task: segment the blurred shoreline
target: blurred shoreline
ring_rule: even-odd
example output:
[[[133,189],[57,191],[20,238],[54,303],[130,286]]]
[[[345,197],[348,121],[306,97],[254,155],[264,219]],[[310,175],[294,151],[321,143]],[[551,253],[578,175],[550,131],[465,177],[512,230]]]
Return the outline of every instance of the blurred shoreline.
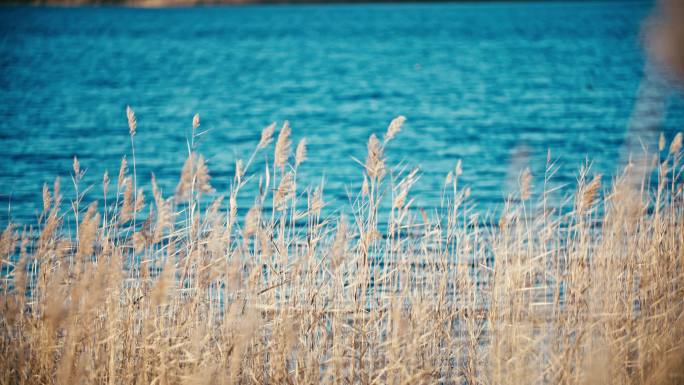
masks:
[[[18,0],[16,1],[0,1],[0,6],[46,6],[69,7],[92,6],[117,6],[150,8],[179,7],[210,6],[268,5],[286,5],[309,4],[321,5],[332,4],[366,4],[411,3],[415,4],[428,3],[527,3],[531,2],[550,3],[564,3],[559,0],[426,0],[419,1],[413,0]],[[607,3],[614,2],[623,3],[644,2],[640,0],[577,0],[572,3]]]

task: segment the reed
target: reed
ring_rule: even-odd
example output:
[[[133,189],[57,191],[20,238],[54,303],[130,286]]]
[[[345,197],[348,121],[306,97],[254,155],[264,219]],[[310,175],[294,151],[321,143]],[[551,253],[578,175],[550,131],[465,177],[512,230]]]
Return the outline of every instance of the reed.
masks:
[[[253,171],[255,156],[271,147],[277,124],[266,126],[247,163],[239,159],[226,203],[210,185],[210,166],[193,144],[200,116],[194,115],[187,159],[176,191],[166,198],[152,176],[149,203],[123,157],[115,190],[109,188],[109,176],[103,177],[104,205],[78,194],[65,211],[58,181],[42,190],[43,213],[32,227],[9,224],[0,237],[0,255],[8,273],[2,278],[0,326],[0,384],[386,384],[675,384],[684,382],[684,199],[682,191],[681,133],[667,145],[661,138],[651,169],[629,165],[608,186],[588,167],[582,168],[570,207],[563,211],[549,201],[554,163],[549,159],[546,176],[533,178],[528,168],[519,175],[520,190],[507,200],[499,220],[486,221],[472,209],[468,191],[457,180],[468,169],[459,162],[447,176],[441,206],[430,213],[416,206],[410,190],[420,176],[420,170],[389,166],[385,157],[406,118],[393,119],[381,142],[375,134],[368,139],[366,161],[359,166],[362,190],[350,196],[353,215],[336,217],[325,214],[324,186],[299,187],[296,170],[305,166],[306,140],[300,141],[292,159],[290,124],[284,123],[274,144],[272,169]],[[238,215],[241,188],[248,183],[260,183],[253,204],[242,218]],[[138,124],[130,107],[127,112],[131,142]],[[74,159],[74,183],[80,180],[85,169]],[[66,217],[71,209],[77,221],[73,232]]]

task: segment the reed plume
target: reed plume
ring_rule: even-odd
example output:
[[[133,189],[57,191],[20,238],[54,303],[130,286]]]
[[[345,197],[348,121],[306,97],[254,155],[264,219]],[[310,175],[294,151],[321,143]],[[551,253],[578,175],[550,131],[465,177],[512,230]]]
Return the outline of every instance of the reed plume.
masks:
[[[531,172],[529,168],[525,168],[522,173],[520,177],[520,198],[523,200],[527,200],[530,198],[531,192],[532,176]]]
[[[594,205],[596,197],[601,187],[601,183],[602,175],[597,173],[593,178],[587,185],[581,188],[581,193],[578,206],[580,213],[584,213],[588,209]]]
[[[291,133],[291,129],[289,125],[289,122],[285,121],[278,136],[275,147],[274,154],[274,166],[277,167],[284,168],[287,163],[290,154],[291,142],[290,137]]]
[[[384,139],[385,143],[388,142],[394,138],[401,130],[402,126],[406,120],[407,119],[403,116],[398,116],[397,118],[393,119],[388,127],[386,134],[385,133]]]
[[[379,179],[383,177],[385,173],[384,151],[380,142],[373,133],[369,138],[367,148],[368,153],[365,164],[366,172],[371,179]]]
[[[273,135],[276,127],[276,122],[274,122],[264,128],[261,133],[261,137],[259,142],[257,146],[258,149],[263,149],[267,147],[270,143],[272,140]]]
[[[305,138],[304,138],[299,141],[299,142],[296,148],[295,155],[295,167],[299,167],[300,164],[306,160],[307,156],[307,143]]]
[[[127,106],[126,110],[126,114],[129,128],[129,132],[130,136],[135,136],[137,127],[137,123],[135,114],[133,110],[130,106]]]
[[[681,132],[676,134],[673,140],[670,145],[669,149],[669,153],[672,155],[677,153],[681,150],[682,146],[682,134]]]
[[[275,192],[273,200],[274,200],[274,205],[277,210],[284,210],[287,206],[288,200],[294,192],[294,177],[292,173],[288,172],[282,178],[278,187]]]

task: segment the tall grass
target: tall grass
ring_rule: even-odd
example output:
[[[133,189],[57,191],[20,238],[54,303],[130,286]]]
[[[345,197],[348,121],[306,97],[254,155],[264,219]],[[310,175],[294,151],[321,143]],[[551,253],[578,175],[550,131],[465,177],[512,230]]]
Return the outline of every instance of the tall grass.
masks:
[[[496,225],[487,226],[468,203],[469,190],[459,185],[461,162],[446,176],[441,207],[431,213],[414,207],[411,191],[420,171],[388,166],[384,153],[401,129],[404,117],[395,118],[382,138],[371,135],[362,172],[363,188],[352,197],[353,216],[326,217],[323,186],[305,189],[298,185],[297,171],[306,165],[306,141],[301,141],[293,152],[290,126],[285,122],[274,141],[277,125],[267,126],[248,161],[236,160],[235,175],[224,203],[211,186],[208,165],[196,147],[200,121],[195,116],[187,156],[176,191],[166,195],[152,178],[151,190],[139,187],[124,157],[117,180],[103,176],[103,202],[85,205],[80,164],[75,159],[73,177],[76,194],[68,203],[61,195],[59,180],[43,189],[44,210],[34,227],[8,226],[1,235],[0,254],[10,273],[3,279],[0,322],[0,384],[317,384],[672,384],[684,382],[684,240],[681,133],[668,145],[662,139],[658,153],[636,158],[611,182],[582,168],[570,210],[557,210],[549,182],[555,167],[550,159],[544,177],[521,172],[519,192],[510,196]],[[246,215],[238,216],[238,195],[249,182],[260,186]],[[132,147],[137,119],[128,109]],[[272,151],[271,161],[257,166],[257,155]],[[69,228],[66,216],[74,216],[75,228]],[[391,202],[391,210],[380,209],[382,201]]]

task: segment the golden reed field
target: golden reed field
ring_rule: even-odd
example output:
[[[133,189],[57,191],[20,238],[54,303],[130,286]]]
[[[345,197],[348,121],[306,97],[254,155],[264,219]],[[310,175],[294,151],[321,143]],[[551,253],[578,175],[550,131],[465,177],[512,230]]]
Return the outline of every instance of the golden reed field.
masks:
[[[684,196],[682,192],[682,134],[660,140],[658,153],[633,155],[630,162],[612,181],[593,174],[589,165],[581,170],[566,210],[557,209],[563,202],[552,201],[548,185],[556,166],[550,156],[546,175],[532,175],[528,169],[519,173],[517,191],[506,202],[502,213],[489,224],[471,208],[468,189],[460,186],[461,163],[445,173],[442,207],[429,213],[414,207],[411,189],[420,172],[387,164],[385,156],[405,118],[394,119],[385,134],[368,138],[367,157],[359,166],[360,191],[350,193],[352,215],[326,216],[324,189],[298,186],[297,170],[306,166],[306,142],[291,143],[289,124],[266,126],[253,152],[237,162],[231,189],[223,198],[211,186],[209,166],[196,150],[200,121],[195,115],[187,158],[175,191],[161,191],[153,180],[151,186],[139,186],[135,174],[136,115],[127,109],[132,151],[122,162],[119,175],[105,175],[100,186],[106,199],[91,203],[80,163],[74,158],[72,177],[76,196],[62,197],[59,180],[43,189],[43,213],[33,226],[9,225],[1,235],[0,252],[7,274],[2,277],[0,327],[0,384],[638,384],[684,384]],[[245,215],[238,215],[238,198],[247,184],[259,185],[251,207]]]

